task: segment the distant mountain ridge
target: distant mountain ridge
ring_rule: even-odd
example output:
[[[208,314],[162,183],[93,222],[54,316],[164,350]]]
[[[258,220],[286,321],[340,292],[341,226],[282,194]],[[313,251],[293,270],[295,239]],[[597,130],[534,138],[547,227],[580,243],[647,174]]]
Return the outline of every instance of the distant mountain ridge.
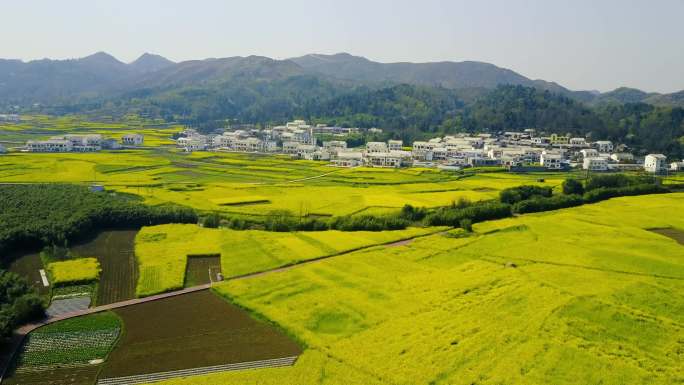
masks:
[[[315,77],[327,83],[374,87],[378,88],[400,84],[405,84],[461,90],[466,101],[502,85],[519,85],[549,91],[587,103],[633,103],[640,102],[658,105],[673,105],[684,106],[684,91],[671,94],[648,93],[635,89],[621,88],[603,94],[592,91],[572,91],[554,82],[530,79],[514,71],[491,64],[477,61],[412,63],[406,62],[382,63],[346,53],[329,55],[313,54],[282,60],[259,56],[217,58],[185,61],[177,63],[155,54],[146,53],[128,65],[103,51],[80,59],[56,60],[45,59],[26,62],[0,59],[0,103],[30,104],[34,103],[53,104],[100,98],[110,98],[143,90],[165,90],[182,87],[214,87],[227,82],[273,82],[295,77]]]

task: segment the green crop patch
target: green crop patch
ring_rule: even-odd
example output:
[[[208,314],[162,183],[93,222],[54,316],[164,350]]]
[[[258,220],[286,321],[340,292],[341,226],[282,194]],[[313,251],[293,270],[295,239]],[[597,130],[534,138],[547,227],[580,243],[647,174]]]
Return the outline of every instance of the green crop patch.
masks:
[[[106,312],[70,319],[45,326],[30,333],[25,340],[12,366],[9,377],[2,383],[15,384],[38,384],[37,379],[64,378],[64,384],[84,384],[93,383],[95,379],[100,366],[115,344],[121,332],[121,322],[115,314],[110,312]]]

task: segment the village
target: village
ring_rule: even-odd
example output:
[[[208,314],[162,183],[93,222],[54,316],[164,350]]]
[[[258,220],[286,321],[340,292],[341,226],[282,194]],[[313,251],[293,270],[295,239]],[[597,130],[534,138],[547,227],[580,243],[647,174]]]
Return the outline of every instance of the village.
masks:
[[[303,120],[295,120],[284,125],[258,129],[251,126],[224,129],[221,133],[203,134],[194,129],[185,129],[175,140],[177,148],[184,152],[211,151],[275,154],[285,154],[297,159],[324,161],[335,167],[356,167],[360,166],[393,168],[406,167],[421,167],[455,170],[472,167],[504,167],[512,171],[565,171],[573,169],[581,169],[594,172],[644,171],[656,174],[684,171],[684,161],[668,162],[664,154],[649,154],[643,157],[637,157],[624,145],[605,140],[591,142],[585,138],[553,134],[544,137],[534,129],[503,133],[496,135],[488,133],[472,134],[460,133],[407,144],[400,140],[368,141],[364,146],[350,147],[345,139],[352,135],[365,134],[381,134],[383,130],[376,128],[365,129],[357,128],[329,127],[321,124],[314,126]],[[29,140],[23,151],[32,152],[89,152],[139,147],[145,142],[142,134],[131,133],[123,136],[120,141],[97,134],[56,136],[46,140]]]
[[[329,161],[333,167],[433,167],[446,170],[457,170],[469,167],[500,166],[515,171],[561,171],[576,168],[592,171],[644,171],[660,174],[684,170],[684,162],[667,163],[667,158],[661,154],[650,154],[642,158],[635,157],[624,145],[615,145],[609,141],[590,142],[584,138],[559,135],[538,136],[535,130],[529,129],[519,132],[505,132],[501,135],[483,134],[457,134],[406,144],[399,140],[389,140],[385,142],[367,142],[363,147],[349,148],[345,139],[348,135],[363,132],[365,129],[333,127],[322,125],[313,126],[300,119],[283,125],[261,130],[257,129],[245,129],[227,130],[221,134],[203,135],[192,129],[186,129],[177,141],[178,148],[188,152],[197,151],[224,151],[286,154],[299,159]],[[337,138],[320,142],[317,138],[321,133]],[[364,131],[375,134],[382,133],[380,129],[372,128]]]

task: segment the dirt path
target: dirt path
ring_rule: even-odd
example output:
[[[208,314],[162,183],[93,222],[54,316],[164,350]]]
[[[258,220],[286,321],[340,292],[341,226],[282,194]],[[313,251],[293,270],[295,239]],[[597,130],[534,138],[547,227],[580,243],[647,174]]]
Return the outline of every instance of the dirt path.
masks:
[[[299,182],[316,179],[321,178],[339,171],[340,170],[334,170],[327,173],[322,174],[314,176],[303,178],[292,180],[290,180],[284,183],[292,183]]]
[[[25,325],[15,330],[5,354],[0,357],[0,384],[15,353],[20,346],[26,336],[32,331],[43,326],[56,322],[85,315],[92,314],[115,309],[177,296],[204,290],[210,289],[212,283],[160,294],[147,297],[128,300],[67,313],[52,317],[47,318],[39,322]],[[353,253],[362,250],[380,246],[391,247],[396,247],[410,244],[413,240],[445,232],[444,230],[428,233],[396,241],[362,247],[316,258],[302,261],[286,266],[282,266],[257,272],[244,274],[239,276],[227,277],[226,281],[254,278],[268,274],[286,271],[304,265],[320,262],[320,261]]]

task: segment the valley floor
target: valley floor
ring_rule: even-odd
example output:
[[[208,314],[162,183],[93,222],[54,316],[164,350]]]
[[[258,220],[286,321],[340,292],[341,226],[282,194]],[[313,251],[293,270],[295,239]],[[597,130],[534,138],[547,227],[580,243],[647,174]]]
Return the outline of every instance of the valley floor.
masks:
[[[393,247],[380,246],[280,272],[224,283],[217,288],[219,293],[276,322],[309,346],[293,367],[238,372],[166,381],[166,385],[253,384],[485,384],[489,383],[618,384],[635,383],[668,384],[683,382],[682,368],[684,359],[684,247],[675,240],[647,229],[658,228],[684,229],[684,193],[614,199],[593,205],[479,224],[471,237],[457,231],[433,235]]]

